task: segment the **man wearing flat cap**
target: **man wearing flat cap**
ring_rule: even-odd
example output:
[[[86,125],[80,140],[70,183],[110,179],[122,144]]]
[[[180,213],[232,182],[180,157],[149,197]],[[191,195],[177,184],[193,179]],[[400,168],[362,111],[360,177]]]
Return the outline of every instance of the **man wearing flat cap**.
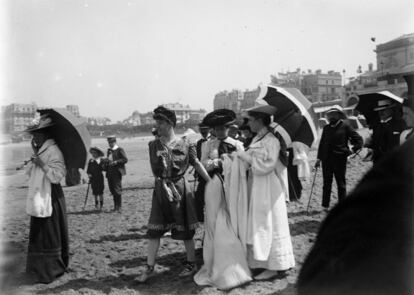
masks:
[[[107,168],[106,176],[108,180],[108,186],[113,197],[114,201],[114,212],[121,212],[122,202],[122,178],[126,173],[125,165],[128,161],[125,151],[117,145],[116,136],[108,136],[107,139],[109,147],[107,154],[108,161]]]
[[[323,129],[319,145],[315,167],[319,167],[322,161],[323,183],[323,190],[322,205],[326,211],[329,209],[331,190],[333,178],[334,176],[336,181],[338,192],[338,200],[340,201],[344,199],[346,195],[346,168],[347,158],[351,153],[348,146],[348,141],[353,145],[352,150],[354,153],[363,147],[363,139],[350,125],[343,121],[346,117],[341,108],[339,107],[334,107],[326,112],[329,123]]]
[[[385,155],[392,151],[400,145],[400,136],[402,131],[406,129],[406,124],[402,118],[402,114],[398,117],[398,107],[402,112],[401,105],[390,99],[384,99],[377,102],[377,106],[374,111],[378,112],[379,121],[373,128],[372,141],[367,146],[372,149],[372,159],[374,163],[378,162]]]

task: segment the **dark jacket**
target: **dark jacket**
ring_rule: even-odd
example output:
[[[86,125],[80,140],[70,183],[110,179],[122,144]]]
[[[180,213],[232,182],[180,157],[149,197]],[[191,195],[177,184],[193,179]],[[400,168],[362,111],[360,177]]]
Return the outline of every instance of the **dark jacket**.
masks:
[[[373,161],[376,162],[386,154],[390,152],[400,145],[400,136],[402,131],[406,129],[406,123],[402,120],[391,119],[391,120],[385,123],[378,123],[373,127],[373,131],[372,140],[369,146],[373,151]]]
[[[329,124],[324,127],[320,141],[318,151],[317,158],[323,161],[327,159],[331,155],[340,155],[347,156],[351,153],[348,146],[349,140],[353,147],[354,151],[355,151],[361,148],[363,144],[363,140],[361,136],[347,123],[341,120],[337,125],[333,126]]]
[[[122,174],[120,175],[125,175],[126,173],[125,165],[128,161],[125,151],[120,147],[119,146],[117,150],[108,149],[107,153],[107,157],[109,157],[112,152],[112,154],[114,166],[112,166],[108,165],[107,172],[110,173],[114,171],[118,171]]]

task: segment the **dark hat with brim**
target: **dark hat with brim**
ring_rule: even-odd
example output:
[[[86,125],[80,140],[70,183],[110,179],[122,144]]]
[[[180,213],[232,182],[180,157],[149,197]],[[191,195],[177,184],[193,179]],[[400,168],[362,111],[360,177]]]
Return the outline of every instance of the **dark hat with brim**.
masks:
[[[107,141],[109,142],[110,141],[116,141],[116,136],[115,135],[111,135],[107,137]]]
[[[342,107],[339,106],[335,106],[326,111],[326,114],[330,113],[334,113],[334,112],[342,114],[344,114]]]
[[[249,116],[249,114],[260,113],[268,115],[273,115],[277,112],[277,108],[273,106],[269,105],[259,105],[261,106],[257,106],[247,109],[246,111]]]
[[[158,106],[153,112],[153,119],[156,120],[161,120],[165,121],[170,124],[174,127],[176,126],[176,117],[175,112],[162,106]]]
[[[54,125],[52,119],[45,114],[40,117],[39,121],[30,126],[25,130],[23,131],[26,132],[31,133],[43,130]]]
[[[104,156],[104,152],[100,149],[97,147],[92,147],[88,150],[91,152],[93,152],[93,151],[97,153],[99,157],[100,155],[100,157]]]
[[[393,100],[389,99],[384,99],[382,100],[378,100],[376,109],[375,107],[374,110],[374,111],[378,111],[386,109],[395,107],[396,105]]]
[[[228,126],[234,123],[236,118],[236,114],[231,110],[227,109],[217,109],[210,113],[206,115],[206,116],[203,120],[203,121],[207,126],[211,127],[224,126]]]

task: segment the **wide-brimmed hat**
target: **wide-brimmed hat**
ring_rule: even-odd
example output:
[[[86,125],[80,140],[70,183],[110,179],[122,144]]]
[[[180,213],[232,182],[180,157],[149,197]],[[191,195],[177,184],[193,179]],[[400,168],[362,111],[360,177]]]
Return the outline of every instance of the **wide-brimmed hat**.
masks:
[[[275,106],[267,105],[259,105],[261,106],[256,106],[245,110],[248,115],[253,113],[260,113],[268,115],[273,115],[277,112],[277,108]]]
[[[227,109],[218,109],[207,114],[203,121],[206,125],[210,127],[223,126],[228,126],[234,123],[236,118],[236,114],[231,110]]]
[[[374,108],[374,111],[378,111],[390,108],[397,106],[396,105],[393,100],[389,99],[382,99],[377,101],[377,107]]]
[[[90,152],[95,151],[98,155],[99,156],[101,157],[104,156],[104,152],[100,149],[97,147],[91,147],[89,150]]]
[[[38,120],[34,120],[33,124],[29,126],[28,127],[25,131],[24,129],[25,132],[29,132],[29,133],[37,131],[53,126],[54,124],[51,118],[47,116],[47,114],[41,116],[40,117]]]
[[[162,106],[158,106],[153,112],[153,119],[156,120],[163,120],[169,123],[174,127],[176,126],[176,116],[174,111],[166,108]]]

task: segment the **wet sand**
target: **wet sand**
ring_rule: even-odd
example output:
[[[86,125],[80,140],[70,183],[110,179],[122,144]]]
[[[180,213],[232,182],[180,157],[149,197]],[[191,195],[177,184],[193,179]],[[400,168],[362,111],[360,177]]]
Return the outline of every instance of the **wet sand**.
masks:
[[[130,160],[127,166],[127,175],[124,179],[123,208],[122,214],[111,212],[113,202],[107,187],[105,187],[104,212],[94,211],[94,198],[90,194],[86,210],[82,210],[87,184],[64,188],[67,206],[70,241],[70,265],[67,273],[49,285],[39,284],[29,284],[25,279],[24,272],[29,230],[29,217],[25,213],[25,201],[27,190],[27,184],[25,176],[21,174],[8,177],[3,180],[2,196],[4,200],[3,207],[3,217],[1,225],[1,239],[3,243],[1,284],[0,294],[226,294],[214,288],[197,286],[191,278],[181,279],[177,277],[185,258],[184,245],[167,237],[162,238],[156,269],[157,275],[144,284],[135,284],[134,279],[146,262],[146,226],[150,211],[153,180],[148,161],[147,140],[119,142],[125,148]],[[244,286],[230,290],[229,294],[295,294],[295,283],[302,264],[314,241],[319,227],[325,215],[321,210],[322,178],[320,168],[316,178],[309,214],[306,211],[313,175],[309,181],[303,183],[304,188],[300,202],[289,202],[288,209],[290,226],[297,266],[289,272],[287,278],[278,278],[263,282],[253,282]],[[348,190],[351,190],[372,164],[362,162],[357,157],[349,161],[347,174]],[[201,247],[202,229],[196,233],[197,262],[201,263],[202,253]],[[333,184],[332,207],[337,201],[335,184]],[[314,150],[310,155],[313,164],[315,157]],[[105,148],[104,143],[97,145]]]

